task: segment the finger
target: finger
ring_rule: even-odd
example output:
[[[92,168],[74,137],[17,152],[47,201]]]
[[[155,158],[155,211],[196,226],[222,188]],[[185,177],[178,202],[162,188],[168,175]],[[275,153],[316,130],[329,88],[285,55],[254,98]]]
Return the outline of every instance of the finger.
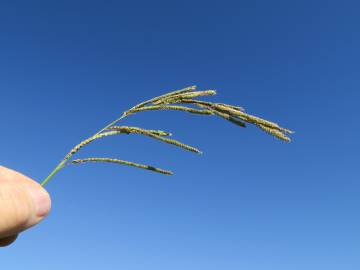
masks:
[[[0,184],[6,182],[13,182],[22,183],[26,185],[37,186],[39,186],[39,183],[20,173],[14,170],[4,167],[0,165]]]
[[[0,238],[9,237],[29,228],[38,223],[49,213],[51,206],[51,201],[49,195],[38,183],[15,171],[0,166]]]

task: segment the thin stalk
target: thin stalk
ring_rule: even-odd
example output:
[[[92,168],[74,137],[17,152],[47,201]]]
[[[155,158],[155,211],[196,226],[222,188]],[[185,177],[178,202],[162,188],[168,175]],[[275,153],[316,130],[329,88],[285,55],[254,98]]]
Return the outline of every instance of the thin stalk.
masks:
[[[64,167],[67,161],[67,159],[64,160],[58,164],[56,168],[49,174],[41,184],[41,186],[45,186],[57,173],[60,170]]]
[[[64,168],[67,162],[72,156],[71,151],[69,154],[65,156],[65,157],[55,168],[45,179],[41,184],[41,186],[45,186],[62,168]],[[126,117],[126,113],[125,112],[122,116],[110,123],[106,126],[93,135],[94,136],[89,137],[89,139],[98,135],[106,130],[112,126],[117,123],[121,120]]]

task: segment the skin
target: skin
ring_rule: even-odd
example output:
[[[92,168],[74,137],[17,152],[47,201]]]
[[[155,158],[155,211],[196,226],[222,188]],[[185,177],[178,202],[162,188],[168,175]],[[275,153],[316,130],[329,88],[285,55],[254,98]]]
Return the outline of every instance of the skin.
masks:
[[[0,166],[0,247],[4,247],[13,243],[18,236],[18,234],[41,222],[48,214],[51,208],[51,200],[49,195],[46,190],[41,187],[37,182],[13,170]]]

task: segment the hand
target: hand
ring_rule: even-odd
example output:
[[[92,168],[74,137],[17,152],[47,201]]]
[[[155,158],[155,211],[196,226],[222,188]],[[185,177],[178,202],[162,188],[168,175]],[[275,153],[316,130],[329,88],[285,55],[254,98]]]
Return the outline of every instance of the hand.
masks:
[[[36,182],[19,173],[1,166],[0,167],[0,248],[9,245],[15,241],[19,233],[37,224],[47,216],[51,207],[51,202],[49,194]]]

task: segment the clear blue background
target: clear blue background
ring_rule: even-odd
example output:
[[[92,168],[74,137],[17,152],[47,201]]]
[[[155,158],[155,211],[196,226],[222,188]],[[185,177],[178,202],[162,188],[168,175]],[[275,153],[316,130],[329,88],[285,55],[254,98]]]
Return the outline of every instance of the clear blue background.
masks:
[[[41,225],[22,235],[12,247],[0,250],[0,268],[9,270],[112,269],[196,270],[275,269],[279,270],[360,269],[359,126],[360,5],[358,1],[46,1],[19,1],[13,0],[0,3],[0,113],[1,125],[0,164],[16,169],[40,182],[70,148],[81,139],[92,134],[133,104],[168,91],[196,84],[202,89],[215,88],[220,93],[214,100],[241,105],[249,112],[277,122],[297,131],[291,144],[281,142],[252,127],[244,130],[216,118],[186,115],[180,112],[148,112],[127,118],[126,124],[172,131],[177,138],[197,146],[206,152],[202,157],[138,136],[110,138],[95,143],[83,151],[80,156],[109,156],[147,163],[174,170],[177,175],[170,177],[132,168],[98,164],[70,167],[60,173],[47,187],[53,198],[52,214]]]

